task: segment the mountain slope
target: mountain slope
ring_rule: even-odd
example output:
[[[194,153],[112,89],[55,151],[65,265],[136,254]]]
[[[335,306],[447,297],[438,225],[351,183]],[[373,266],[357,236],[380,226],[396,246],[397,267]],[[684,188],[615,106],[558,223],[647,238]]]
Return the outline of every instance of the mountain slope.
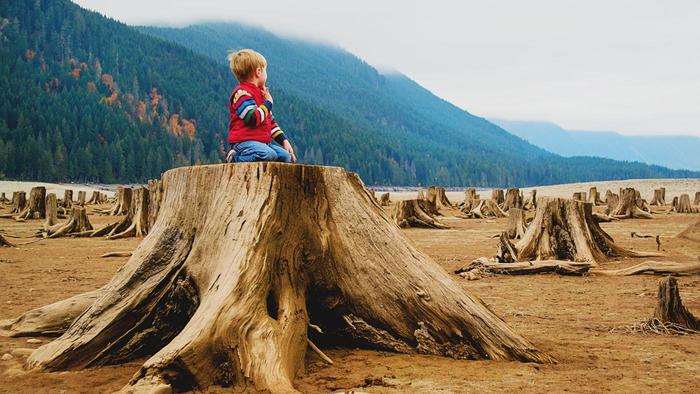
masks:
[[[638,164],[584,158],[566,159],[537,148],[485,120],[471,115],[440,99],[402,75],[382,75],[356,57],[339,49],[280,38],[264,31],[233,24],[197,26],[184,29],[133,28],[63,0],[0,0],[0,176],[51,181],[84,180],[104,182],[134,182],[157,176],[163,171],[174,166],[220,161],[224,152],[228,116],[226,101],[235,81],[224,61],[226,50],[250,45],[264,52],[270,62],[270,81],[275,98],[275,114],[290,135],[303,162],[342,166],[359,173],[367,184],[426,184],[492,186],[544,184],[601,179],[698,176],[694,173]]]
[[[514,121],[498,119],[490,120],[512,133],[542,148],[566,157],[577,156],[598,156],[618,160],[635,161],[679,169],[700,170],[700,138],[692,136],[634,136],[624,135],[614,132],[582,131],[566,130],[553,123],[528,121]]]

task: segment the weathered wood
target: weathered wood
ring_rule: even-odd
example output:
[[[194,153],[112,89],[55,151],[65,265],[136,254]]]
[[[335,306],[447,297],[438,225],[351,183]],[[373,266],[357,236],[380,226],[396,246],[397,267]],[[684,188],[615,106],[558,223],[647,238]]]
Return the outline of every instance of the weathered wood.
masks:
[[[149,198],[148,213],[148,222],[150,226],[154,225],[158,216],[162,199],[163,187],[162,182],[159,178],[154,180],[149,180],[148,185]],[[373,195],[374,198],[374,192]]]
[[[73,233],[81,233],[90,230],[94,230],[87,215],[86,208],[77,204],[75,204],[71,209],[70,216],[66,222],[58,224],[49,228],[45,229],[45,235],[49,238],[56,238],[70,235]]]
[[[150,227],[149,222],[149,193],[147,189],[141,187],[134,190],[130,209],[123,221],[128,222],[128,226],[124,223],[118,224],[107,236],[108,239],[118,239],[130,237],[144,237],[148,232]],[[127,227],[118,233],[116,230],[118,228],[122,228]]]
[[[576,201],[585,202],[587,201],[586,192],[574,192],[572,196],[572,199]]]
[[[86,191],[78,191],[78,196],[76,204],[82,206],[84,206],[86,203]]]
[[[381,194],[379,201],[380,205],[383,206],[387,206],[391,203],[390,198],[390,193],[388,192]]]
[[[528,198],[524,203],[524,208],[530,210],[528,209],[533,209],[537,207],[537,190],[533,188],[530,192],[530,196]]]
[[[588,272],[595,265],[590,262],[578,262],[558,260],[546,260],[530,261],[507,263],[499,263],[497,260],[481,258],[474,261],[469,265],[455,271],[456,274],[465,277],[477,275],[484,273],[515,275],[524,275],[546,273],[556,273],[562,275],[582,275]]]
[[[523,208],[523,201],[522,196],[518,188],[509,188],[506,192],[504,202],[500,206],[504,212],[508,212],[512,208]]]
[[[22,191],[17,192],[13,192],[12,203],[12,207],[10,213],[15,213],[19,214],[20,212],[24,211],[27,202],[26,197],[26,192]]]
[[[659,206],[663,206],[666,204],[665,199],[665,193],[666,189],[662,187],[658,189],[654,189],[654,194],[651,202],[650,205]]]
[[[32,187],[30,193],[30,197],[25,208],[14,218],[17,220],[40,219],[44,219],[46,216],[46,189],[42,186]]]
[[[509,219],[506,231],[506,233],[509,239],[521,239],[525,232],[527,227],[525,217],[525,211],[521,209],[517,208],[511,208],[508,214]]]
[[[109,215],[115,216],[122,215],[126,215],[131,209],[133,191],[131,188],[118,186],[116,194],[116,199],[115,204],[111,210]]]
[[[444,187],[429,186],[427,193],[427,199],[433,203],[438,210],[442,209],[444,207],[452,207],[452,204],[447,197],[445,191]]]
[[[654,314],[653,319],[657,320],[663,323],[672,323],[691,330],[700,331],[700,320],[687,310],[683,304],[680,295],[678,287],[677,279],[673,277],[668,277],[661,280],[659,284],[658,297],[657,305]]]
[[[459,206],[462,211],[466,213],[470,211],[478,205],[480,201],[480,196],[476,192],[476,188],[466,188],[465,191],[465,198],[463,202]]]
[[[415,199],[416,200],[410,200],[398,201],[395,207],[393,215],[394,222],[401,228],[418,227],[442,229],[450,228],[436,219],[425,209],[430,209],[427,205],[432,203],[428,201]]]
[[[5,192],[1,192],[3,193],[0,193],[0,204],[10,204],[11,202],[11,200],[10,200],[6,197],[6,193]]]
[[[699,191],[695,193],[694,202],[695,205],[700,205],[700,191]]]
[[[46,197],[46,204],[45,202],[46,210],[46,220],[44,226],[46,228],[56,225],[58,221],[58,205],[56,195],[53,193],[49,193]]]
[[[204,391],[212,384],[273,393],[294,392],[293,381],[304,369],[311,321],[322,328],[324,343],[405,352],[425,353],[467,359],[519,360],[525,362],[548,362],[553,360],[514,332],[480,300],[453,281],[442,267],[413,247],[375,202],[358,177],[340,168],[268,163],[240,163],[176,168],[163,174],[164,195],[157,223],[94,303],[79,315],[62,336],[34,351],[24,366],[29,369],[62,370],[121,363],[141,358],[148,358],[124,390],[151,392],[155,390]]]
[[[107,201],[106,195],[102,193],[99,191],[95,190],[94,192],[93,190],[90,200],[86,203],[92,205],[97,205],[106,203]]]
[[[503,203],[505,199],[504,194],[504,190],[502,189],[493,189],[491,199],[493,200],[499,205]]]
[[[676,203],[674,197],[674,205],[672,210],[678,213],[697,213],[698,211],[691,206],[690,201],[689,195],[684,193],[685,194],[681,194]]]
[[[588,202],[592,203],[594,206],[599,205],[604,205],[605,203],[601,200],[600,195],[600,194],[597,189],[597,187],[590,187],[588,194]]]
[[[69,209],[72,207],[73,203],[73,190],[67,189],[64,192],[63,200],[61,200],[61,204],[60,205],[62,208]]]
[[[523,261],[549,260],[586,261],[596,263],[604,262],[613,257],[633,257],[658,256],[658,253],[648,252],[635,252],[624,249],[615,244],[613,238],[604,231],[592,217],[592,204],[578,201],[558,198],[541,198],[534,219],[529,225],[524,235],[516,244],[512,245],[506,237],[501,237],[499,251],[515,250],[506,254],[500,252],[497,258],[504,263]]]
[[[644,207],[645,202],[639,197],[639,192],[632,188],[627,188],[623,190],[618,203],[615,208],[612,209],[609,215],[616,218],[621,219],[635,218],[652,219],[651,213],[639,207]]]
[[[611,276],[627,276],[644,274],[659,275],[696,275],[700,274],[700,262],[681,263],[670,261],[647,261],[625,268],[610,270],[594,270],[592,273]]]
[[[493,218],[508,217],[508,213],[505,212],[498,206],[494,200],[481,200],[477,206],[468,213],[467,212],[467,217],[480,218]]]

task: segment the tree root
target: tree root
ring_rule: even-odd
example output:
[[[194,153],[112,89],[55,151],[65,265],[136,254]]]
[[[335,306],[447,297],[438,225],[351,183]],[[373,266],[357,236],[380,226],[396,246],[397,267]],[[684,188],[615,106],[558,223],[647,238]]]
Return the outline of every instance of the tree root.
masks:
[[[700,274],[700,262],[681,263],[669,261],[646,261],[639,264],[625,268],[613,270],[593,270],[591,273],[610,276],[627,276],[644,274],[657,275],[693,275]]]

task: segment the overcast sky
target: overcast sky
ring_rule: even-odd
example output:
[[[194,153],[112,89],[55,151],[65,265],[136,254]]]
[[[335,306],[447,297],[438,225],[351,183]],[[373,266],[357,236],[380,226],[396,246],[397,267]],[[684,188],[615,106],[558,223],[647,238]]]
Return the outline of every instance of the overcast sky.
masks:
[[[687,134],[700,136],[700,1],[603,0],[417,1],[326,1],[138,0],[77,0],[78,4],[129,24],[184,25],[205,20],[239,21],[260,26],[279,34],[328,42],[346,49],[382,70],[397,70],[409,76],[436,94],[477,115],[516,120],[548,120],[570,129],[593,130],[613,130],[628,134]]]

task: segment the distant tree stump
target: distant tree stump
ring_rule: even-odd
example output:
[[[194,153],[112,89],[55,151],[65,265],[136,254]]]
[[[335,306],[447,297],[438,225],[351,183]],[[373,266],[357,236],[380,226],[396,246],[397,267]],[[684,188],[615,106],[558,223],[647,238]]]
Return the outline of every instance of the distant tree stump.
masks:
[[[115,204],[109,214],[113,216],[124,215],[128,214],[131,208],[133,189],[126,187],[121,187],[121,186],[117,188]]]
[[[600,194],[597,189],[597,187],[592,187],[589,189],[588,196],[588,202],[591,202],[594,206],[599,205],[604,205],[605,203],[601,200],[600,195]]]
[[[694,204],[696,205],[700,205],[700,191],[699,191],[695,193],[694,200]]]
[[[304,369],[310,322],[322,328],[324,343],[411,353],[424,353],[466,359],[518,360],[525,362],[548,362],[553,360],[514,332],[481,301],[454,282],[444,269],[410,245],[390,219],[376,204],[358,177],[340,168],[269,163],[242,163],[175,168],[163,174],[164,193],[158,220],[126,264],[101,291],[101,295],[74,321],[61,337],[37,349],[27,360],[26,367],[55,371],[121,363],[144,357],[148,358],[124,389],[139,392],[202,390],[214,385],[275,393],[295,392],[292,381]]]
[[[39,219],[44,219],[46,215],[46,189],[42,185],[31,189],[29,201],[27,201],[27,206],[14,218],[18,220]]]
[[[19,214],[20,212],[24,211],[27,202],[26,197],[26,193],[22,191],[18,192],[13,192],[12,203],[12,208],[10,212],[11,213],[15,213]]]
[[[537,190],[533,188],[530,192],[530,195],[523,205],[524,209],[533,209],[537,207]]]
[[[148,191],[149,195],[148,214],[148,222],[151,227],[155,223],[159,213],[162,198],[163,190],[163,185],[160,179],[148,180]]]
[[[63,200],[62,200],[60,205],[62,208],[69,209],[72,207],[73,203],[73,190],[66,189],[65,191],[64,189],[64,195]]]
[[[46,236],[49,238],[56,238],[66,236],[77,235],[75,234],[89,235],[87,234],[81,234],[94,230],[87,215],[86,208],[76,204],[70,209],[70,215],[65,223],[60,223],[51,227],[46,229]]]
[[[84,206],[86,203],[86,191],[78,191],[78,196],[77,201],[76,203],[81,206]]]
[[[480,201],[480,196],[476,192],[476,188],[466,188],[465,191],[465,197],[464,202],[459,205],[460,209],[464,212],[468,212],[477,206]]]
[[[46,217],[45,228],[48,228],[57,224],[58,220],[58,205],[56,196],[53,192],[46,195]]]
[[[420,188],[419,188],[417,192],[417,196],[416,198],[420,200],[426,200],[427,198],[426,194],[425,193],[424,189]]]
[[[6,193],[4,192],[3,191],[0,195],[0,204],[9,204],[11,203],[11,199],[10,201],[6,196]]]
[[[477,206],[467,213],[468,217],[484,219],[487,218],[497,218],[508,217],[508,213],[504,212],[498,205],[494,200],[481,200]]]
[[[674,202],[673,211],[680,213],[697,213],[697,210],[692,207],[690,203],[690,199],[688,194],[681,194],[676,203],[674,197]]]
[[[598,224],[592,217],[592,204],[558,198],[540,198],[534,219],[527,228],[522,238],[514,245],[505,237],[501,237],[500,242],[498,256],[499,261],[506,263],[521,261],[556,260],[604,262],[613,257],[633,257],[658,256],[658,253],[642,253],[630,251],[617,246],[614,241]]]
[[[658,189],[654,189],[654,194],[651,202],[650,205],[659,206],[663,206],[666,204],[665,199],[665,193],[666,189],[662,187]]]
[[[379,204],[382,206],[389,206],[391,202],[390,199],[390,193],[388,192],[381,194],[379,201]]]
[[[508,212],[511,208],[523,208],[523,199],[518,188],[509,188],[506,192],[504,201],[501,206],[501,208],[504,212]]]
[[[632,188],[627,188],[623,190],[617,205],[613,208],[609,214],[611,216],[620,219],[635,218],[652,219],[652,214],[641,209],[639,205],[644,206],[644,204],[639,196],[639,192]]]
[[[437,210],[439,210],[446,206],[447,207],[452,207],[452,204],[447,197],[445,191],[444,187],[429,186],[427,193],[427,199],[432,202],[433,202]]]
[[[493,189],[491,199],[493,200],[499,205],[503,203],[505,199],[503,189]]]
[[[525,211],[521,209],[517,208],[512,208],[508,213],[509,218],[506,233],[509,239],[521,239],[524,235],[527,227],[526,222],[525,215]]]
[[[665,324],[671,323],[689,330],[700,331],[700,321],[687,310],[683,304],[679,293],[678,284],[675,277],[670,276],[661,280],[659,284],[658,297],[658,302],[654,314],[653,319]]]
[[[443,229],[450,228],[436,219],[431,215],[430,210],[433,209],[430,201],[414,199],[416,200],[410,200],[398,201],[395,207],[393,217],[396,224],[402,228],[417,227]]]
[[[96,205],[103,204],[107,202],[106,196],[102,193],[99,191],[93,191],[90,200],[86,203],[92,205]]]
[[[117,224],[107,236],[108,239],[117,239],[131,237],[144,237],[148,232],[150,227],[149,222],[149,193],[147,189],[141,187],[134,190],[130,210],[120,223]]]

